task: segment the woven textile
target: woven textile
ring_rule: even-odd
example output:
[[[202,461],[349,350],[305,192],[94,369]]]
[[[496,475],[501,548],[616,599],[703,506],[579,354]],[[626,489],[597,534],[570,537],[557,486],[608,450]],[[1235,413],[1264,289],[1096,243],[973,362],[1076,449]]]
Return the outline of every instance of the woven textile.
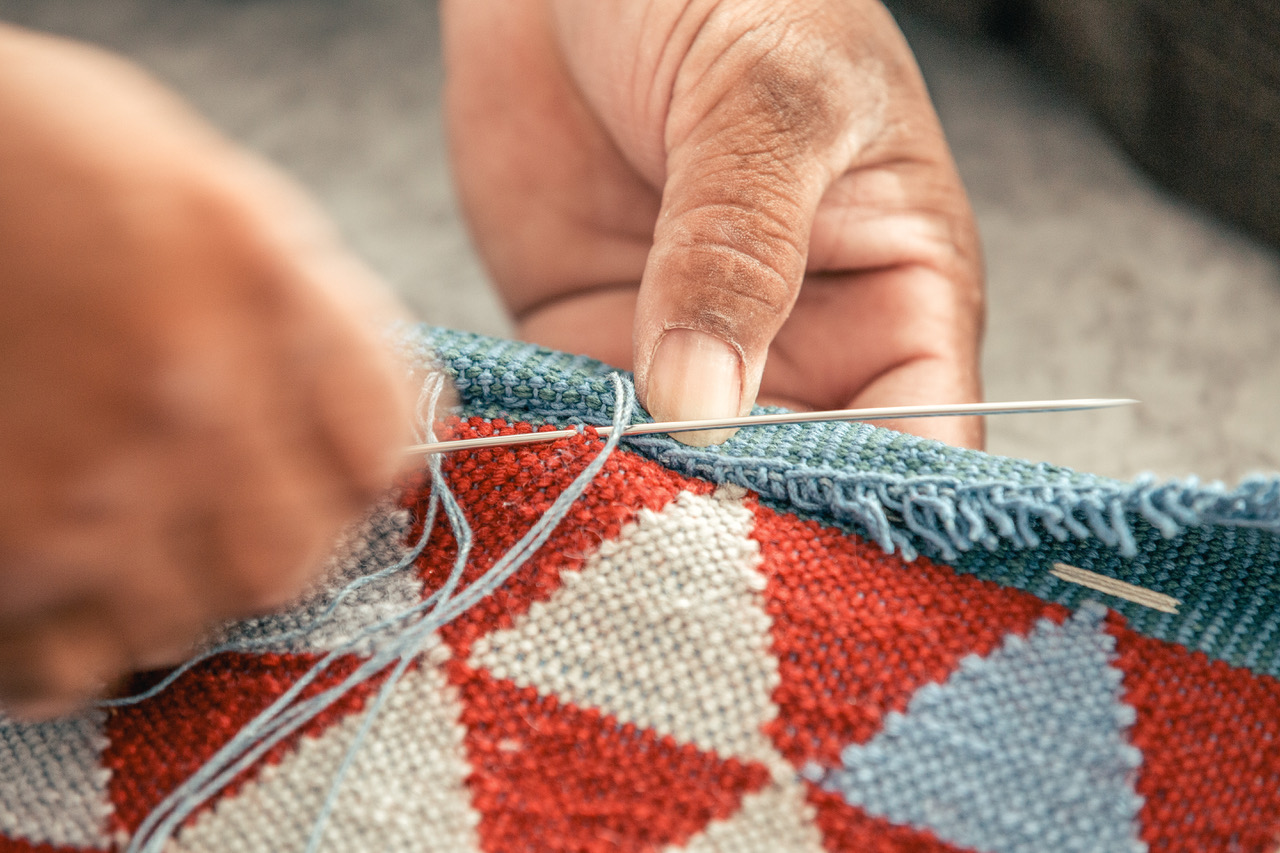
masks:
[[[497,590],[438,630],[377,710],[332,804],[319,849],[338,851],[1117,851],[1274,851],[1280,838],[1280,693],[1276,598],[1280,585],[1280,481],[1257,478],[1232,491],[1190,483],[1128,483],[952,448],[863,425],[814,425],[746,431],[722,449],[690,449],[661,436],[627,441],[613,453],[543,546]],[[162,800],[330,650],[442,588],[459,548],[447,523],[437,517],[421,557],[339,599],[337,590],[394,564],[420,537],[429,514],[427,476],[411,476],[339,544],[320,584],[289,611],[224,627],[208,643],[229,648],[198,663],[149,700],[37,725],[0,720],[0,851],[121,850]],[[166,851],[301,851],[387,671],[355,687],[244,770],[176,827]],[[460,437],[609,419],[615,403],[605,367],[583,359],[455,332],[415,332],[403,349],[421,363],[431,348],[454,378],[464,409],[451,428]],[[530,529],[603,446],[590,432],[554,443],[450,455],[443,473],[474,533],[463,581],[475,580]],[[1049,572],[1059,561],[1175,597],[1177,613],[1161,612],[1064,581]],[[312,696],[353,673],[371,651],[362,640],[302,691]]]

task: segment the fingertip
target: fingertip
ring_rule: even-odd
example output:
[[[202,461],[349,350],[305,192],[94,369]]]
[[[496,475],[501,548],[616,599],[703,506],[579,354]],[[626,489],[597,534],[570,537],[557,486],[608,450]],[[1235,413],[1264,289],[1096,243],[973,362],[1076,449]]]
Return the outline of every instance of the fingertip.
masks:
[[[703,430],[670,433],[671,437],[677,441],[688,446],[701,448],[723,444],[737,434],[738,430],[734,428],[729,429]]]
[[[655,421],[703,420],[738,416],[744,409],[744,392],[742,358],[738,350],[727,342],[710,334],[692,329],[676,328],[667,331],[658,341],[647,373],[646,404]],[[735,428],[672,433],[672,437],[687,445],[701,447],[723,443],[736,433]],[[747,400],[745,408],[749,410],[751,403]]]
[[[411,441],[412,406],[410,392],[391,356],[370,345],[362,347],[353,346],[344,352],[344,357],[328,363],[317,380],[316,397],[321,438],[338,480],[346,491],[342,496],[350,512],[359,512],[389,488],[403,465],[403,447]]]

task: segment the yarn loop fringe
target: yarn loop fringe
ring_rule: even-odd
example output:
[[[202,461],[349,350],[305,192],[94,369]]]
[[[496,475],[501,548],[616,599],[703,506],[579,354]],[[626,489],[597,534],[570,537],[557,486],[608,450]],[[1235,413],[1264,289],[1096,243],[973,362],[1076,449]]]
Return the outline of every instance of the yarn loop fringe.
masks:
[[[732,482],[794,509],[857,525],[882,548],[912,561],[923,551],[950,561],[978,546],[993,551],[1004,542],[1020,549],[1036,549],[1046,535],[1059,542],[1096,539],[1128,558],[1138,553],[1133,523],[1140,518],[1166,538],[1178,536],[1189,528],[1203,525],[1254,528],[1280,534],[1280,480],[1262,477],[1248,478],[1232,491],[1216,483],[1202,486],[1196,479],[1160,481],[1148,474],[1130,483],[1100,481],[1094,485],[1027,485],[999,482],[974,483],[947,476],[905,477],[887,474],[794,468],[769,459],[693,456],[678,450],[651,448],[649,455],[670,468],[719,483]]]

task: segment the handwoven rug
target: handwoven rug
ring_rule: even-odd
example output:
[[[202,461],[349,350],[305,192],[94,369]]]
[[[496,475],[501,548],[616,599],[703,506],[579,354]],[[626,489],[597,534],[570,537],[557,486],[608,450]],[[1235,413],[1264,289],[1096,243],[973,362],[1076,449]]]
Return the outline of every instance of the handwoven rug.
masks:
[[[402,673],[378,669],[215,786],[145,849],[176,851],[295,851],[429,851],[1118,851],[1275,851],[1280,839],[1280,645],[1280,479],[1254,478],[1233,490],[1190,482],[1121,481],[954,448],[863,424],[824,424],[745,430],[723,448],[691,449],[662,436],[623,440],[543,542],[500,586],[429,634]],[[448,593],[460,539],[433,502],[426,472],[409,476],[337,546],[320,583],[288,611],[223,627],[207,643],[220,651],[175,674],[141,674],[126,691],[154,696],[36,725],[0,720],[0,851],[121,851],[136,843],[149,818],[256,717],[336,649],[331,664],[298,691],[302,701],[342,682],[378,651],[361,630]],[[416,329],[399,346],[420,367],[435,359],[451,376],[462,404],[449,429],[458,437],[611,420],[620,402],[608,368],[587,359],[453,331]],[[440,471],[471,530],[462,584],[473,583],[505,556],[605,448],[592,430],[554,443],[449,454]],[[1063,579],[1059,563],[1162,594],[1173,605],[1148,606]],[[426,548],[401,571],[393,568],[425,534]]]

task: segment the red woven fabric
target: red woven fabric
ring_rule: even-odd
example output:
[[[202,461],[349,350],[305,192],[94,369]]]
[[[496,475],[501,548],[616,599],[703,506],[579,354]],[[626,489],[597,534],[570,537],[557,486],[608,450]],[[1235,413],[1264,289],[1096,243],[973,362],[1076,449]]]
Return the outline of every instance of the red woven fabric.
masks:
[[[764,505],[746,491],[685,478],[639,456],[618,450],[550,538],[502,587],[439,632],[440,639],[390,692],[335,801],[324,851],[659,851],[947,853],[1029,848],[1006,844],[1011,825],[1052,839],[1086,825],[1155,851],[1274,851],[1280,810],[1280,683],[1136,634],[1097,607],[1074,612],[923,559],[908,563],[853,535]],[[304,652],[225,653],[201,663],[154,699],[77,722],[53,759],[47,731],[0,727],[0,759],[53,793],[44,798],[0,781],[0,804],[26,822],[0,830],[0,853],[117,849],[159,802],[323,655],[324,642]],[[176,850],[300,850],[380,677],[344,697],[195,812],[176,833]],[[494,449],[448,458],[443,471],[475,534],[463,586],[476,580],[536,522],[603,444],[589,434],[527,450]],[[423,555],[403,575],[362,591],[342,617],[358,625],[424,599],[443,584],[458,552],[442,516]],[[421,476],[404,483],[405,542],[418,540],[429,486]],[[354,651],[305,691],[308,696],[338,681],[363,659]],[[530,429],[472,419],[455,427],[463,435]],[[369,551],[356,547],[337,572],[378,568]],[[1099,721],[1077,744],[1064,739],[1078,713]],[[1100,789],[1133,807],[1097,817]],[[992,805],[1006,811],[966,824],[966,812]],[[936,740],[956,748],[921,757]],[[95,843],[62,845],[75,832]],[[915,819],[912,798],[930,798]]]
[[[964,655],[987,655],[1009,633],[1025,634],[1037,618],[1048,617],[1061,622],[1067,611],[1033,596],[960,574],[921,558],[909,564],[858,538],[756,505],[754,539],[760,544],[775,651],[783,677],[775,696],[781,712],[768,729],[784,755],[794,762],[836,763],[844,745],[868,741],[879,729],[887,711],[904,711],[912,695],[922,684],[945,682]]]
[[[1146,798],[1141,814],[1142,836],[1152,852],[1210,850],[1275,853],[1280,832],[1280,697],[1280,683],[1171,644],[1162,643],[1129,631],[1117,617],[1111,626],[1118,642],[1118,665],[1125,673],[1125,699],[1138,713],[1130,737],[1144,757],[1136,789]]]

